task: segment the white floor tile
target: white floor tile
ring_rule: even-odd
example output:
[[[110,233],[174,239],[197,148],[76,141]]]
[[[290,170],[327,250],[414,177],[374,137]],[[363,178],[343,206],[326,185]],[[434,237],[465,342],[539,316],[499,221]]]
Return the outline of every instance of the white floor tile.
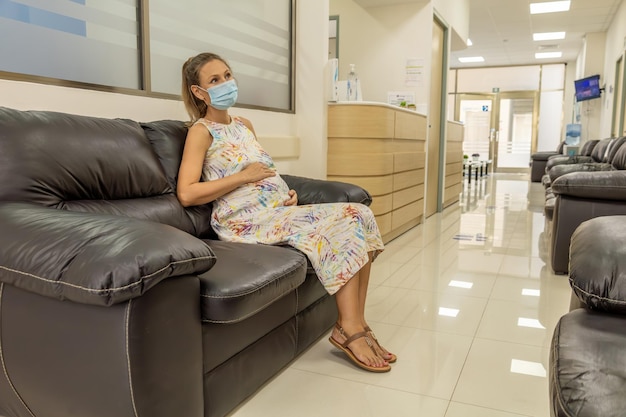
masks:
[[[548,348],[487,340],[476,338],[473,343],[453,396],[452,401],[515,413],[523,415],[545,417],[549,416],[548,371]]]
[[[261,416],[282,417],[308,417],[331,416],[352,417],[377,416],[412,417],[419,415],[437,417],[444,417],[448,402],[443,400],[363,383],[325,376],[292,368],[287,370],[268,384],[256,395],[231,415],[235,417],[257,417]]]
[[[292,368],[386,388],[448,400],[451,396],[472,340],[468,337],[381,324],[370,320],[370,324],[375,331],[377,337],[387,348],[398,356],[398,361],[393,365],[390,372],[382,374],[369,373],[359,369],[347,359],[344,353],[336,349],[325,339],[321,340],[293,363]]]
[[[529,417],[519,414],[513,414],[508,412],[469,405],[455,402],[451,402],[445,415],[445,417]]]
[[[382,286],[370,291],[366,306],[366,314],[369,320],[388,324],[421,329],[468,336],[474,336],[486,305],[487,299],[426,291],[409,290],[402,288],[394,288]]]
[[[515,302],[499,300],[489,300],[478,330],[476,337],[493,340],[538,346],[549,347],[556,324],[563,314],[560,310],[543,303],[541,297],[534,297],[523,302]]]

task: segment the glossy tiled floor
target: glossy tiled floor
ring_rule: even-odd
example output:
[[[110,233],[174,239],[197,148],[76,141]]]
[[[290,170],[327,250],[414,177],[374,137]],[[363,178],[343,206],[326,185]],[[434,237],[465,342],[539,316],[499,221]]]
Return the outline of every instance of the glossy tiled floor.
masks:
[[[527,174],[496,174],[465,187],[460,203],[428,219],[424,223],[391,242],[373,265],[367,315],[380,340],[400,357],[390,373],[373,374],[357,369],[323,338],[233,413],[233,417],[269,416],[300,417],[334,416],[349,417],[377,416],[480,417],[549,416],[547,371],[550,340],[556,322],[568,309],[570,292],[566,277],[552,274],[541,243],[544,226],[542,189],[540,184],[529,182]]]

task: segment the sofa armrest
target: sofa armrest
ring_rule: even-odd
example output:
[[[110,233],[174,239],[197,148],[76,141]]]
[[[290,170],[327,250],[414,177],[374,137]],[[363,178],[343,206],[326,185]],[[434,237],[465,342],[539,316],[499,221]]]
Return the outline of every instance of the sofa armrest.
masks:
[[[88,213],[71,212],[22,203],[0,203],[0,281],[37,294],[62,300],[66,299],[84,304],[111,305],[140,296],[165,278],[203,272],[211,268],[215,262],[215,256],[207,244],[191,235],[167,225],[132,218]]]
[[[552,167],[559,165],[581,164],[584,163],[591,163],[596,162],[589,156],[582,156],[578,155],[570,156],[556,155],[558,156],[553,156],[549,158],[546,165],[546,169],[549,171]]]
[[[578,227],[572,236],[570,247],[570,255],[569,280],[574,293],[580,301],[592,309],[622,314],[626,314],[626,216],[602,216],[584,222]]]
[[[364,204],[369,206],[372,201],[372,197],[365,189],[353,184],[335,181],[322,180],[290,175],[281,175],[290,188],[295,190],[298,195],[298,205],[343,202],[351,202]]]
[[[531,155],[531,159],[534,161],[547,161],[550,157],[559,155],[563,155],[562,154],[554,151],[541,151],[535,153]]]
[[[569,173],[561,176],[552,182],[552,190],[555,195],[567,195],[572,197],[592,199],[620,201],[626,201],[626,171],[618,170],[610,171],[590,171]]]
[[[553,166],[547,172],[552,184],[558,178],[566,174],[577,172],[589,172],[606,171],[610,171],[614,170],[611,164],[603,163],[583,163],[579,164],[565,164]]]

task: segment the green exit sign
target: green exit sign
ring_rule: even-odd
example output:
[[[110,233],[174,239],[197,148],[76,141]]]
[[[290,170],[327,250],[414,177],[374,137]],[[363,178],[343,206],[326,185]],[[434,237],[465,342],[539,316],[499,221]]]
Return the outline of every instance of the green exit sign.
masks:
[[[499,93],[500,89],[497,87],[493,87],[492,90],[493,93]]]

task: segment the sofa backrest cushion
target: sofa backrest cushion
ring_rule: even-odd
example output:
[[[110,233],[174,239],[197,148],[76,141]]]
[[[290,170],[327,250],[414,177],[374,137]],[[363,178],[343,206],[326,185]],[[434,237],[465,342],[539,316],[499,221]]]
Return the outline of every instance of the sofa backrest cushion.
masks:
[[[157,221],[197,235],[194,224],[179,203],[160,163],[149,141],[139,123],[130,120],[98,118],[46,111],[22,111],[0,107],[0,201],[15,201],[28,202],[67,210],[106,213]]]
[[[583,144],[580,151],[580,155],[585,156],[590,156],[593,150],[599,141],[600,140],[589,140]]]
[[[626,137],[621,137],[616,139],[615,139],[608,150],[606,154],[606,160],[605,162],[610,164],[614,161],[615,156],[618,152],[623,146],[626,142]]]
[[[622,145],[617,150],[614,155],[611,161],[611,165],[616,169],[621,170],[625,170],[626,168],[626,145]],[[626,138],[622,138],[625,142],[626,142]]]
[[[177,179],[187,133],[188,129],[184,122],[171,120],[162,120],[153,122],[141,123],[143,129],[164,170],[168,182],[174,193],[177,186]],[[197,236],[218,239],[210,224],[212,209],[212,203],[199,206],[185,208],[185,211],[195,228]]]
[[[607,147],[611,144],[614,139],[610,138],[607,138],[600,140],[593,150],[591,154],[592,159],[596,162],[604,162],[605,154],[607,150]]]

